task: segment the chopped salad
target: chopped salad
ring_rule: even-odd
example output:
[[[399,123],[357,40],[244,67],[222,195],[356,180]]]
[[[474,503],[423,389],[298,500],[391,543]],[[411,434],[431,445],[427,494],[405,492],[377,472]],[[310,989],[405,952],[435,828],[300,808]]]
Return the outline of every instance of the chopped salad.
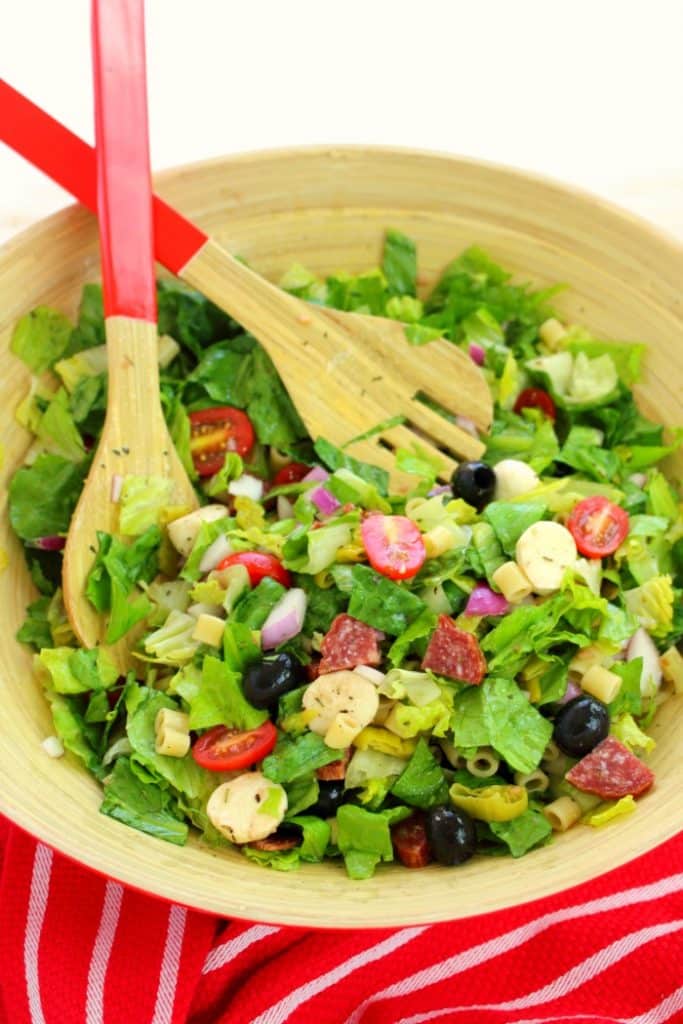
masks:
[[[598,827],[631,811],[655,781],[646,761],[655,744],[647,730],[661,701],[683,690],[683,513],[678,490],[659,465],[682,441],[640,413],[632,392],[647,350],[641,343],[605,341],[559,320],[549,305],[555,292],[521,285],[476,247],[451,262],[426,298],[418,298],[416,246],[398,231],[387,232],[381,268],[360,275],[340,274],[322,280],[298,264],[283,277],[282,287],[311,302],[399,319],[427,360],[430,340],[444,335],[481,365],[495,400],[495,417],[482,461],[460,463],[449,485],[436,483],[439,467],[419,445],[394,453],[407,487],[392,490],[387,473],[321,438],[309,438],[266,352],[240,326],[199,294],[172,280],[158,282],[162,404],[174,442],[201,500],[197,510],[173,506],[166,479],[114,476],[110,495],[120,510],[118,534],[99,533],[86,595],[106,621],[106,643],[92,650],[77,646],[60,593],[61,549],[105,415],[106,357],[100,287],[85,286],[76,325],[56,310],[41,306],[17,323],[11,346],[34,374],[17,416],[36,438],[9,488],[9,514],[37,590],[17,639],[35,649],[35,669],[53,713],[55,734],[43,743],[48,755],[75,755],[103,786],[102,813],[150,835],[182,846],[192,827],[210,844],[236,846],[248,859],[281,871],[336,857],[352,879],[369,878],[381,863],[461,865],[475,854],[521,856],[571,827]],[[106,649],[126,637],[136,668],[121,678]]]

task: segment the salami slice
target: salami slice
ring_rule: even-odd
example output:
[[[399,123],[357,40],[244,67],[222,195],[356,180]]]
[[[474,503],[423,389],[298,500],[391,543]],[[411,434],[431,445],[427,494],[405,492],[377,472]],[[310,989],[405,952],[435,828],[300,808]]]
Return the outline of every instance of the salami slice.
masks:
[[[652,771],[625,746],[613,736],[609,735],[567,772],[565,779],[578,789],[595,794],[604,799],[617,799],[629,795],[638,796],[651,787],[655,777]]]
[[[345,778],[348,764],[350,760],[351,750],[349,749],[344,752],[344,756],[340,759],[329,763],[317,769],[315,773],[317,778],[322,781],[339,781]]]
[[[343,613],[336,616],[321,644],[322,659],[319,665],[319,675],[345,669],[352,669],[360,665],[376,666],[381,660],[379,642],[384,636],[381,632],[347,614]]]
[[[277,835],[277,833],[264,839],[252,841],[247,845],[251,848],[262,851],[271,852],[278,852],[291,850],[299,846],[301,842],[300,838],[293,836]]]
[[[440,614],[436,630],[431,637],[421,666],[443,676],[472,684],[480,684],[486,673],[487,664],[477,639],[473,634],[460,630],[448,616]]]

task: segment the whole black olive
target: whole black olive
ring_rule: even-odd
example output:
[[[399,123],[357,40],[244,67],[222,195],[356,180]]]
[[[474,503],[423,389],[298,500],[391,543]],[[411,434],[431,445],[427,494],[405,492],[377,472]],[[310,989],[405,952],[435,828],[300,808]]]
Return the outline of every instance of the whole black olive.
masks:
[[[451,479],[451,485],[454,495],[460,498],[480,511],[493,499],[496,483],[495,471],[486,463],[479,461],[467,461],[459,464]]]
[[[561,751],[569,756],[580,758],[587,754],[608,735],[610,722],[608,708],[594,697],[584,694],[571,700],[560,709],[556,715],[553,736],[554,740]]]
[[[324,818],[328,818],[334,816],[337,810],[344,801],[346,794],[344,786],[344,780],[333,780],[329,781],[320,781],[318,799],[314,805],[305,809],[302,813],[306,815],[312,815]]]
[[[249,666],[244,675],[243,686],[245,698],[257,709],[267,709],[275,707],[282,695],[303,683],[303,672],[301,663],[289,653],[282,652],[263,659]]]
[[[435,860],[444,866],[457,866],[467,861],[476,852],[476,830],[474,822],[463,810],[449,806],[438,806],[427,810],[425,824],[429,845]]]

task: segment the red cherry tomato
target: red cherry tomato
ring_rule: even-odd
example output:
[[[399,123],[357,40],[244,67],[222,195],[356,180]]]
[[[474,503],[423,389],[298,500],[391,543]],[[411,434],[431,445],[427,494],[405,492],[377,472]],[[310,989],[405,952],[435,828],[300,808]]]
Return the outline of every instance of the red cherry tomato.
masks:
[[[629,517],[626,511],[603,496],[595,496],[584,499],[574,507],[567,522],[567,527],[572,534],[580,553],[590,558],[600,558],[613,554],[625,539],[629,530]]]
[[[201,476],[210,476],[222,469],[226,452],[234,452],[241,456],[248,456],[255,442],[254,430],[248,416],[242,411],[233,407],[226,406],[203,409],[189,414],[191,432],[190,449],[196,471]]]
[[[300,482],[303,478],[310,471],[311,467],[302,463],[292,462],[282,467],[274,476],[272,482],[272,487],[282,486]]]
[[[289,589],[291,585],[291,575],[273,554],[254,551],[246,551],[232,554],[227,556],[218,564],[217,569],[221,570],[237,564],[244,565],[248,572],[251,586],[255,586],[265,577],[270,577]]]
[[[192,749],[192,756],[199,765],[211,771],[223,772],[240,770],[262,760],[274,749],[277,738],[277,730],[272,722],[268,720],[254,730],[242,731],[219,725],[208,730],[196,741]]]
[[[402,580],[411,578],[416,575],[426,559],[426,550],[419,530],[415,523],[405,516],[376,514],[366,517],[361,526],[362,541],[370,563],[375,570],[391,579]]]
[[[542,389],[535,387],[530,387],[523,390],[519,395],[514,406],[514,412],[519,414],[524,408],[538,408],[545,416],[554,421],[556,418],[556,409],[554,401],[548,393]]]
[[[392,844],[399,859],[403,865],[409,868],[418,868],[426,866],[431,859],[423,815],[416,813],[405,819],[391,829]]]

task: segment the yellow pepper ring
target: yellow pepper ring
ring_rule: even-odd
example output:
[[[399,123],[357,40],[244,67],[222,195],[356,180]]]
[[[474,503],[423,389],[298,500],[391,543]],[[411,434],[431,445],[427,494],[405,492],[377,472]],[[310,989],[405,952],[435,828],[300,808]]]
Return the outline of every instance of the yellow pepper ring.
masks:
[[[528,793],[524,787],[513,785],[496,785],[473,789],[454,782],[449,791],[452,803],[476,819],[489,822],[500,822],[512,820],[525,812],[528,806]]]

